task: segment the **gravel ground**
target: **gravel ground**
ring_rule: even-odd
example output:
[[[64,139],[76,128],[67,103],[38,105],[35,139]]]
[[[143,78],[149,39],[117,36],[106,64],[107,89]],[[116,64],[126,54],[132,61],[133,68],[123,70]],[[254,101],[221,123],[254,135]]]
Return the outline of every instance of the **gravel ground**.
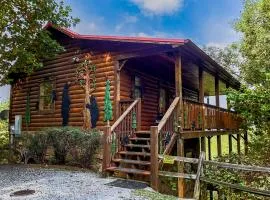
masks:
[[[118,179],[112,178],[102,178],[98,175],[94,173],[77,171],[30,167],[21,165],[15,166],[4,165],[0,167],[0,200],[59,200],[74,200],[72,199],[81,200],[115,200],[119,199],[124,200],[143,200],[143,198],[132,195],[135,189],[128,189],[109,185]],[[35,190],[35,193],[27,196],[9,196],[14,192],[21,190]],[[133,185],[136,189],[136,184]]]

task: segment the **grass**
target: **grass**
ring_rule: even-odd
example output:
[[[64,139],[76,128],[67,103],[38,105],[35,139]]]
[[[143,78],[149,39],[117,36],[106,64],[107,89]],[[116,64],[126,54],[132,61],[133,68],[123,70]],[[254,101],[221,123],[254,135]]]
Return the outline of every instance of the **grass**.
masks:
[[[150,190],[138,189],[140,190],[136,190],[132,193],[136,196],[144,197],[145,198],[149,200],[177,200],[178,198],[173,196],[161,194],[157,192],[149,191]]]
[[[221,135],[222,153],[222,155],[228,154],[229,152],[229,148],[228,135]],[[216,136],[211,138],[211,157],[213,158],[218,156],[217,151],[217,138]],[[232,151],[233,153],[237,153],[237,142],[233,137],[232,139]],[[208,139],[206,139],[206,157],[208,160]],[[241,152],[244,152],[244,142],[242,138],[241,139]],[[236,138],[236,135],[235,136]]]

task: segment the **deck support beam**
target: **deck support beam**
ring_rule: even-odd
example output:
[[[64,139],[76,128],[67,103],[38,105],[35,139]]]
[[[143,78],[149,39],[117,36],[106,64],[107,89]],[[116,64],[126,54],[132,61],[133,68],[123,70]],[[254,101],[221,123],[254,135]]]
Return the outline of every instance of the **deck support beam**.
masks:
[[[208,159],[211,160],[212,159],[211,152],[211,138],[213,137],[209,136],[207,137],[208,139]]]
[[[230,133],[228,136],[229,150],[229,154],[232,154],[232,136]]]
[[[241,135],[239,132],[237,135],[237,151],[240,156],[241,153]]]
[[[151,183],[151,187],[155,190],[158,191],[158,172],[159,168],[158,155],[158,143],[159,145],[158,138],[158,127],[156,126],[151,126],[151,130],[150,128],[151,134],[151,154],[151,175],[150,179]]]
[[[175,55],[175,96],[180,98],[179,102],[178,111],[177,111],[179,118],[178,123],[179,121],[179,132],[180,134],[183,126],[183,118],[182,120],[183,112],[183,107],[182,88],[182,63],[181,56],[179,52],[178,51]],[[183,157],[184,157],[184,141],[181,135],[179,134],[177,141],[177,155]],[[185,196],[184,191],[185,191],[184,180],[183,178],[178,178],[178,195],[181,199],[182,198]],[[183,163],[179,163],[178,168],[178,172],[183,173]]]
[[[248,133],[249,132],[245,131],[244,136],[244,141],[245,155],[249,154],[248,153]]]

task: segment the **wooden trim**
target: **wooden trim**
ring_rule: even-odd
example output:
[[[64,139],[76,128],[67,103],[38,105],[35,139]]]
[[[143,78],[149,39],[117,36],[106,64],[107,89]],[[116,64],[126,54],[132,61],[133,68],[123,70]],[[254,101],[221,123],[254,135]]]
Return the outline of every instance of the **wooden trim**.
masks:
[[[196,175],[192,174],[179,173],[175,172],[163,171],[159,171],[159,176],[169,177],[180,178],[195,180],[196,179]]]
[[[158,191],[158,170],[159,166],[158,159],[158,127],[156,126],[151,126],[150,130],[151,132],[151,136],[150,140],[151,146],[151,176],[150,180],[151,186],[154,190]]]

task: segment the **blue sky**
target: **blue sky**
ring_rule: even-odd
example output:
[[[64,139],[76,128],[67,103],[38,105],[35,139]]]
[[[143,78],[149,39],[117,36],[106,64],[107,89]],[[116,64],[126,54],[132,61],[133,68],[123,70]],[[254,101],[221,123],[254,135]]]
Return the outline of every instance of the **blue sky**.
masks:
[[[98,0],[65,0],[65,2],[71,6],[73,10],[73,15],[77,16],[81,19],[81,23],[72,29],[77,32],[85,34],[123,35],[160,37],[181,38],[187,38],[191,39],[199,45],[219,45],[223,46],[238,39],[239,35],[232,29],[231,25],[235,19],[239,17],[242,6],[241,0]]]
[[[239,39],[239,35],[232,28],[233,21],[239,17],[242,6],[242,0],[65,0],[65,3],[71,6],[73,10],[73,16],[79,17],[82,21],[73,30],[79,33],[84,34],[115,35],[140,36],[176,38],[187,38],[193,40],[198,46],[207,45],[224,46]],[[0,87],[0,101],[9,98],[9,87]]]

